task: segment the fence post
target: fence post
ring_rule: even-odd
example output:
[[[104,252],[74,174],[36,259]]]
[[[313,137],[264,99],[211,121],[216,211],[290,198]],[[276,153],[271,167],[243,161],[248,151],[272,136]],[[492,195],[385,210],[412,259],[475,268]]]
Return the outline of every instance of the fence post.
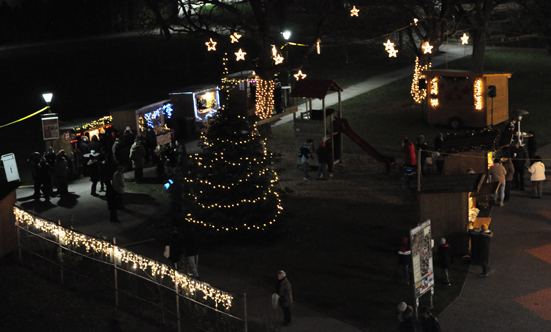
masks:
[[[58,240],[59,252],[60,270],[60,275],[61,283],[63,286],[64,282],[63,263],[63,250],[61,241],[61,237],[58,231]],[[58,225],[61,229],[61,222],[62,221],[58,220]]]
[[[247,302],[246,293],[244,293],[244,326],[244,332],[247,332],[248,330],[247,312]]]
[[[181,322],[180,313],[179,298],[178,283],[176,279],[175,284],[176,303],[176,313],[178,324],[178,332],[181,332]]]
[[[116,243],[116,237],[113,237],[113,247],[112,251],[113,251],[114,276],[115,294],[115,303],[117,308],[119,306],[118,281],[117,268],[116,249],[115,247]]]

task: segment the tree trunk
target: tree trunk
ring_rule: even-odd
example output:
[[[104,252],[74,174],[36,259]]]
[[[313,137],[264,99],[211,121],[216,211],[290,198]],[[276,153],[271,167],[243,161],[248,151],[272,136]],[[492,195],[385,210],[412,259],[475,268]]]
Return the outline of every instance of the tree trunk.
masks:
[[[471,60],[471,71],[477,73],[483,73],[484,65],[485,54],[486,38],[486,28],[481,27],[475,30],[473,41],[473,50]]]

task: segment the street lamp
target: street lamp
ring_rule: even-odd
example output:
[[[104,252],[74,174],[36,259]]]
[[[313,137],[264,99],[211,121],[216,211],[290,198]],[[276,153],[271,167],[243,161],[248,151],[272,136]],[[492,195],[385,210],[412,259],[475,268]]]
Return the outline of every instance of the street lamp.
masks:
[[[52,99],[53,95],[52,93],[46,93],[42,94],[43,98],[47,104],[49,108],[49,105]],[[51,109],[49,109],[50,114],[51,113]]]
[[[282,32],[283,37],[285,40],[289,40],[290,36],[291,36],[291,32],[289,30],[285,30],[287,31]]]

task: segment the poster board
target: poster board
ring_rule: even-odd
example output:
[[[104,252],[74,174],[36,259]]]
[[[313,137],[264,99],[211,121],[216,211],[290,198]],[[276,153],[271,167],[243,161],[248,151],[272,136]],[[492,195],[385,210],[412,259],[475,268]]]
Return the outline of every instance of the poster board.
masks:
[[[59,124],[58,117],[54,114],[47,114],[46,116],[42,117],[42,121],[43,137],[44,140],[55,140],[59,139]]]
[[[2,160],[6,176],[7,182],[18,181],[20,181],[20,178],[16,161],[15,157],[13,153],[9,153],[11,154],[6,154],[1,156],[1,160]]]
[[[415,295],[417,299],[434,287],[434,273],[433,268],[432,245],[431,223],[430,218],[410,231],[413,268]]]

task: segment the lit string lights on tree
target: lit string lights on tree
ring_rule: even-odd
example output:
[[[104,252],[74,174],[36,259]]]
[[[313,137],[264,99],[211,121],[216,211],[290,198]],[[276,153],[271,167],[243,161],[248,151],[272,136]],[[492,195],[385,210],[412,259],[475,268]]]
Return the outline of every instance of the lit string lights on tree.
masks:
[[[159,278],[169,277],[176,286],[181,295],[191,294],[192,296],[198,291],[203,292],[203,299],[210,299],[214,301],[216,306],[222,305],[228,311],[232,305],[233,296],[225,292],[213,288],[209,284],[192,279],[165,265],[114,245],[106,241],[94,238],[63,227],[53,222],[40,218],[34,216],[29,213],[14,206],[14,213],[16,222],[20,227],[25,226],[32,227],[43,233],[57,238],[62,245],[68,247],[79,248],[83,247],[87,253],[93,252],[101,255],[114,257],[135,269],[137,268],[145,273],[149,273],[152,278],[161,277]]]
[[[281,200],[275,186],[279,180],[272,168],[273,155],[267,153],[266,140],[257,134],[256,125],[249,123],[244,116],[238,114],[238,111],[227,108],[219,111],[210,122],[208,130],[204,130],[201,136],[203,151],[201,155],[196,154],[193,159],[193,170],[184,179],[191,190],[185,196],[190,211],[185,220],[218,232],[223,231],[265,231],[274,225],[282,210]],[[257,81],[257,90],[271,90],[272,81]]]
[[[425,71],[431,68],[431,63],[427,64],[428,65],[421,66],[419,62],[419,58],[417,56],[415,64],[415,68],[412,83],[411,90],[410,92],[415,102],[421,104],[422,100],[426,98],[427,93],[426,89],[419,89],[419,80],[425,78],[425,76],[421,74],[421,71]]]
[[[256,75],[255,110],[255,115],[259,117],[260,120],[270,117],[274,108],[274,94],[275,84],[273,80],[264,80],[257,76]]]

